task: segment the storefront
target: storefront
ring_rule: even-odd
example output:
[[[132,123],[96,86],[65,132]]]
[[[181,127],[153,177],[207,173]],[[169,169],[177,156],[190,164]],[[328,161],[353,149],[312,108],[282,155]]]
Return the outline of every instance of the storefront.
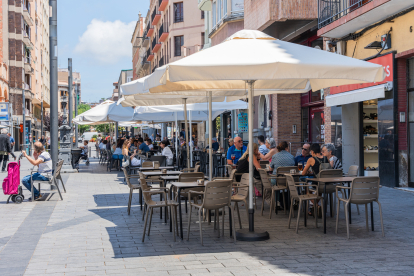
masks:
[[[320,90],[313,92],[312,91],[302,94],[301,99],[302,123],[302,141],[310,143],[319,143],[323,144],[325,140],[325,126],[324,103],[324,99],[323,92]]]
[[[396,119],[397,105],[397,93],[395,93],[396,78],[394,53],[389,53],[367,61],[374,63],[383,65],[386,73],[386,77],[384,81],[380,83],[371,83],[352,85],[348,85],[330,88],[330,95],[326,97],[326,106],[331,107],[331,125],[336,124],[335,131],[331,131],[331,138],[334,143],[342,149],[342,162],[345,170],[352,165],[358,165],[360,169],[360,174],[367,176],[380,176],[382,185],[393,187],[398,186],[398,169],[397,154],[398,150],[397,135],[397,123]]]

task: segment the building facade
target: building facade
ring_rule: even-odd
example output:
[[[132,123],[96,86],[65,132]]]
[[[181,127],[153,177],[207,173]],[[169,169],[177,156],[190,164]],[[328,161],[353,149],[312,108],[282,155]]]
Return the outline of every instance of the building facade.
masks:
[[[58,112],[59,116],[63,116],[63,106],[66,105],[66,109],[68,113],[69,108],[68,104],[69,98],[68,80],[69,72],[67,68],[59,68],[58,71]],[[72,72],[73,79],[72,90],[72,110],[75,110],[75,100],[77,100],[79,105],[81,101],[81,74],[78,72]]]
[[[383,65],[387,76],[384,82],[359,85],[325,88],[325,110],[330,113],[330,118],[326,117],[327,137],[340,146],[344,167],[354,164],[359,165],[361,175],[378,175],[381,179],[381,184],[389,187],[406,186],[414,187],[414,140],[412,136],[414,119],[413,115],[414,97],[414,39],[412,23],[414,16],[414,1],[410,0],[377,0],[365,1],[359,0],[351,1],[345,5],[334,4],[329,6],[324,1],[319,0],[318,23],[318,35],[324,37],[324,49],[329,51]],[[348,100],[351,94],[360,96],[352,100]],[[337,126],[327,128],[327,122],[332,126]]]

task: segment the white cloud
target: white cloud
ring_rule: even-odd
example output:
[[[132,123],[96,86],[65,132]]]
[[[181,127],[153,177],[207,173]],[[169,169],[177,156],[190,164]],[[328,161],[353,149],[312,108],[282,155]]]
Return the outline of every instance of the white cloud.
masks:
[[[105,22],[95,19],[87,26],[87,30],[79,37],[79,41],[75,48],[75,52],[94,59],[102,64],[114,64],[124,57],[132,57],[131,45],[130,41],[136,24],[136,22],[125,23],[118,20],[111,22],[109,21]]]

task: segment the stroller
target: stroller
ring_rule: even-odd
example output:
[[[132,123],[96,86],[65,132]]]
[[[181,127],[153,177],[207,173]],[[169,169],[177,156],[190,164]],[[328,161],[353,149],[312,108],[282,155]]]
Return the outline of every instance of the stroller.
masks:
[[[8,175],[3,181],[3,186],[2,184],[3,191],[5,195],[10,195],[8,199],[7,200],[7,204],[9,203],[10,199],[14,202],[18,204],[22,203],[24,199],[24,197],[22,187],[20,184],[20,160],[22,159],[23,155],[24,154],[20,154],[20,155],[17,162],[9,162],[7,170],[8,170]]]

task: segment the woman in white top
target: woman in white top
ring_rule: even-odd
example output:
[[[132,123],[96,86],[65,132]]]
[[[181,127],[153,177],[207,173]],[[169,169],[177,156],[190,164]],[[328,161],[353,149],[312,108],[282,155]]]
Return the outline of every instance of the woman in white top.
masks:
[[[173,164],[173,154],[171,150],[168,146],[169,142],[165,140],[160,143],[160,147],[162,148],[162,155],[167,157],[166,162],[167,166],[172,166]]]

